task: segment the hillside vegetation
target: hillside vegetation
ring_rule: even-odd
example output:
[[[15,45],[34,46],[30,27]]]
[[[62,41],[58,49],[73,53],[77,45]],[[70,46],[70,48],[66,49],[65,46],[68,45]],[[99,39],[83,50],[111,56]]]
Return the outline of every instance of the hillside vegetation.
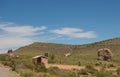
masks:
[[[69,64],[73,64],[71,65],[76,64],[74,65],[78,64],[79,61],[82,65],[86,64],[85,65],[90,63],[91,65],[91,63],[94,64],[97,60],[97,50],[101,48],[108,48],[112,51],[114,56],[113,57],[112,62],[113,62],[118,65],[120,65],[120,59],[119,61],[120,56],[119,58],[120,54],[120,38],[113,38],[115,39],[103,40],[105,41],[96,42],[91,44],[79,45],[68,45],[60,44],[48,43],[36,42],[27,46],[19,48],[20,49],[15,50],[15,53],[19,55],[25,56],[29,58],[31,58],[37,55],[44,55],[42,54],[47,53],[49,54],[49,58],[54,55],[55,63]],[[71,53],[71,55],[67,57],[65,57],[66,52],[67,53]]]
[[[120,77],[120,38],[113,38],[115,39],[111,39],[93,43],[89,44],[79,45],[70,45],[60,44],[48,43],[36,42],[32,44],[22,47],[14,51],[14,54],[17,56],[15,57],[10,57],[5,54],[1,54],[0,57],[0,62],[3,64],[11,67],[11,70],[15,71],[23,77],[82,77]],[[113,55],[113,56],[112,60],[108,61],[105,61],[97,60],[97,50],[103,48],[108,48],[112,51]],[[47,67],[45,67],[45,65],[41,63],[42,64],[34,64],[32,63],[32,59],[34,56],[41,55],[45,55],[43,54],[48,53],[48,59],[49,63]],[[66,53],[70,53],[70,55],[69,56],[65,56]],[[75,67],[74,69],[71,67]],[[52,66],[54,67],[51,67]],[[61,69],[62,68],[64,69]]]

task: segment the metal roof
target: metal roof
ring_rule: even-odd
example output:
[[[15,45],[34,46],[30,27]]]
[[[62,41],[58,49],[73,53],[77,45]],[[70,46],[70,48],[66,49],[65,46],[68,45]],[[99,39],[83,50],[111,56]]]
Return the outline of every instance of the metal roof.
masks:
[[[43,58],[47,58],[47,57],[43,55],[39,55],[32,58],[37,58],[42,57]]]

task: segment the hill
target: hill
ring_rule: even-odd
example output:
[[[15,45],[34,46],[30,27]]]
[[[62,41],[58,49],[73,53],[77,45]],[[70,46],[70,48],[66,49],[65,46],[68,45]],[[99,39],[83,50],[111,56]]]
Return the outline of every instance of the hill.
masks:
[[[120,49],[120,38],[115,38],[111,39],[102,41],[89,44],[79,45],[70,45],[60,44],[48,43],[36,42],[27,46],[22,47],[16,50],[15,51],[16,54],[20,55],[25,56],[30,59],[31,58],[37,55],[42,55],[40,54],[48,53],[49,55],[49,59],[52,56],[54,56],[55,60],[54,62],[56,63],[69,64],[78,64],[76,63],[81,62],[82,65],[87,64],[92,64],[90,63],[95,64],[93,63],[97,62],[97,50],[101,48],[108,48],[113,52],[114,56],[112,60],[115,64],[120,65],[120,59],[119,61],[120,51],[119,53]],[[71,53],[71,55],[67,57],[65,57],[66,52],[67,53]]]

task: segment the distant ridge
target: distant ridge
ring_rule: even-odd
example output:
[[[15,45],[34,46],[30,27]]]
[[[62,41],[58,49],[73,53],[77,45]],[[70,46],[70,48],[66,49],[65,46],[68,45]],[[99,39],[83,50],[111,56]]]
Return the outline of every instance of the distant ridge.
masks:
[[[101,47],[105,46],[106,47],[111,48],[111,46],[115,47],[120,45],[120,38],[114,38],[112,39],[104,40],[102,41],[89,44],[78,45],[74,45],[62,44],[48,43],[39,42],[35,42],[31,44],[20,48],[14,51],[16,52],[20,52],[18,53],[22,52],[23,54],[23,52],[27,53],[28,51],[28,53],[35,52],[41,52],[39,53],[45,52],[58,53],[56,52],[64,53],[68,51],[76,51],[80,49],[81,48],[85,48],[83,47],[87,48],[94,47],[92,48],[97,48],[98,46]]]

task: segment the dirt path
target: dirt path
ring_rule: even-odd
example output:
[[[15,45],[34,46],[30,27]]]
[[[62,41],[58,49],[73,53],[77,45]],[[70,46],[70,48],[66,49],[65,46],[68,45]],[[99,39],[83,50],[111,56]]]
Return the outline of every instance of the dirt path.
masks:
[[[5,67],[1,65],[0,66],[0,77],[21,77],[19,76],[14,72],[10,70],[8,70],[10,69]]]
[[[81,66],[73,65],[69,65],[57,64],[50,64],[46,65],[47,68],[52,67],[58,67],[60,69],[68,70],[77,69],[78,70],[85,69],[85,66]],[[116,68],[106,68],[106,71],[116,71],[118,69]],[[99,70],[103,67],[96,67],[98,66],[94,67],[95,69]]]
[[[47,68],[52,67],[57,67],[61,69],[68,70],[76,69],[80,70],[86,68],[83,66],[71,65],[67,65],[55,64],[50,64],[46,65]]]

